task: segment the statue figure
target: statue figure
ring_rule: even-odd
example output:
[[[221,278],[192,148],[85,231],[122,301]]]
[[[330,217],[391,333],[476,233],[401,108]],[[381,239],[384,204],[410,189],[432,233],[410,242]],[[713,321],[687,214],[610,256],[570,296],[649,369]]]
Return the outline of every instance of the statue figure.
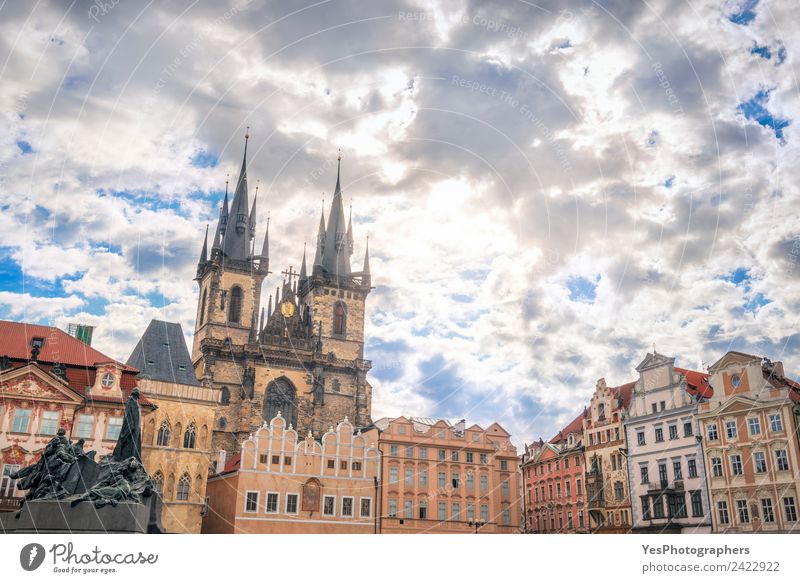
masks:
[[[111,460],[116,461],[124,461],[133,456],[140,464],[142,460],[141,453],[141,432],[140,407],[138,402],[140,394],[138,388],[134,388],[129,398],[125,407],[123,421],[120,433],[114,450],[111,456]]]
[[[141,463],[133,456],[122,462],[111,462],[105,465],[105,475],[93,487],[71,501],[71,506],[75,506],[83,501],[93,501],[96,508],[101,508],[107,505],[115,506],[120,502],[127,502],[144,503],[144,498],[153,495],[153,485],[151,480]]]
[[[17,488],[29,490],[25,497],[25,500],[62,498],[69,494],[62,486],[71,466],[75,462],[76,458],[72,451],[72,447],[65,435],[65,430],[61,427],[55,436],[45,447],[39,459],[36,463],[14,472],[10,477],[19,480]]]

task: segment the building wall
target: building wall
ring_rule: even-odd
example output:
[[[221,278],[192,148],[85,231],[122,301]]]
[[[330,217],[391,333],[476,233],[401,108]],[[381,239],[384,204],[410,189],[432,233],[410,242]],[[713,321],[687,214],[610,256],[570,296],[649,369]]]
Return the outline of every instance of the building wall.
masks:
[[[208,485],[209,513],[204,519],[202,533],[334,533],[351,534],[376,532],[378,527],[377,505],[380,452],[369,435],[353,434],[353,425],[348,421],[343,421],[322,436],[321,443],[309,436],[301,439],[295,430],[286,428],[283,417],[275,417],[269,426],[263,426],[243,443],[238,468],[230,473],[211,478]],[[247,492],[257,493],[257,502],[252,510],[247,507]],[[287,503],[289,495],[296,495],[297,509],[290,513]],[[325,513],[325,497],[333,497],[333,513]],[[269,493],[277,496],[275,509],[270,509],[267,505]],[[352,500],[352,516],[345,515],[345,499]],[[362,514],[362,503],[369,500],[369,512]]]
[[[159,408],[145,419],[143,430],[143,462],[150,475],[163,477],[162,496],[163,500],[162,523],[168,533],[200,533],[209,467],[211,460],[211,431],[214,425],[218,393],[207,388],[145,379],[140,379],[139,388]],[[191,484],[188,500],[177,500],[177,483],[184,474],[190,476]],[[195,448],[184,447],[185,433],[192,423],[196,428]],[[171,437],[167,446],[157,444],[159,430],[165,422],[169,428]]]
[[[607,386],[604,379],[599,379],[592,398],[588,416],[584,421],[584,431],[583,440],[585,455],[587,509],[588,513],[589,527],[592,532],[625,533],[631,528],[631,512],[627,461],[622,451],[625,447],[625,438],[622,419],[624,408],[617,390]]]
[[[579,439],[571,443],[567,440],[562,445],[542,444],[537,447],[528,461],[524,463],[522,469],[528,506],[531,510],[529,517],[528,532],[537,533],[579,533],[588,531],[588,522],[586,512],[584,456]]]
[[[798,471],[797,436],[794,430],[792,402],[785,388],[776,388],[767,381],[762,373],[761,359],[729,352],[712,370],[711,383],[715,390],[714,397],[707,403],[701,404],[698,417],[703,434],[704,455],[712,505],[713,527],[715,532],[796,532],[800,526],[796,518],[800,511],[796,476]],[[778,452],[786,452],[786,470],[779,469],[777,461]],[[770,415],[780,415],[780,430],[772,431]],[[760,473],[756,460],[757,454],[762,454],[767,470]],[[733,456],[740,456],[742,474],[735,474]],[[772,522],[763,505],[765,500],[769,500],[772,507]],[[750,424],[751,419],[758,420],[759,431],[754,433]],[[726,423],[731,423],[735,429],[735,435],[728,436]],[[794,516],[785,508],[785,498],[794,508]],[[720,476],[715,469],[714,460],[719,460]],[[739,505],[743,505],[744,516],[740,516]]]
[[[685,378],[674,370],[674,359],[660,358],[647,363],[646,368],[641,368],[624,424],[628,453],[629,480],[632,502],[633,527],[635,531],[672,532],[709,532],[711,524],[709,503],[701,443],[698,439],[699,430],[695,416],[697,405],[688,392]],[[687,510],[678,512],[679,516],[669,517],[669,496],[676,496],[678,506]],[[666,465],[667,479],[662,486],[659,476],[660,463]],[[697,508],[692,503],[693,494],[700,497],[701,506]],[[655,512],[659,501],[663,510],[662,517],[656,517]],[[643,482],[642,467],[647,467],[647,483]],[[657,440],[657,428],[661,438]],[[671,434],[670,426],[676,428]]]
[[[468,522],[483,519],[487,522],[479,531],[486,533],[510,533],[519,531],[521,510],[520,479],[516,449],[509,441],[509,435],[496,423],[485,430],[475,425],[460,432],[442,421],[432,425],[417,423],[402,417],[390,421],[380,435],[379,447],[383,456],[381,533],[471,533],[476,531]]]

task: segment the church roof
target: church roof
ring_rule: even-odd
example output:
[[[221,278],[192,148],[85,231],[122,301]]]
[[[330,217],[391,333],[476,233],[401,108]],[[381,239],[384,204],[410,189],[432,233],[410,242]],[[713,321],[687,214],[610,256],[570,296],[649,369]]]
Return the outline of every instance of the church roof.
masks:
[[[128,359],[127,364],[138,369],[150,379],[187,385],[199,386],[200,384],[195,375],[191,359],[180,324],[153,319],[150,323]]]

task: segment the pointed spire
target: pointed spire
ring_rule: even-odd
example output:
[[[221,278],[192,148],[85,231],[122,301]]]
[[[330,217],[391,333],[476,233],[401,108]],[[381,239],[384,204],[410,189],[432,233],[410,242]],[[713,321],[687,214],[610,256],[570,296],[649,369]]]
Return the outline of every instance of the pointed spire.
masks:
[[[362,285],[367,286],[371,286],[371,277],[369,261],[369,237],[367,237],[366,242],[366,248],[362,270]]]
[[[200,257],[199,263],[202,264],[208,261],[208,236],[209,226],[207,225]]]
[[[304,242],[304,246],[303,255],[300,272],[299,276],[299,280],[301,285],[307,280],[307,276],[306,253],[306,242]]]
[[[218,223],[216,228],[212,246],[212,256],[215,250],[221,251],[222,247],[222,241],[225,231],[228,213],[228,181],[226,178],[226,187],[224,201],[220,209]]]
[[[355,249],[354,248],[353,228],[352,223],[352,200],[351,198],[349,209],[349,219],[348,223],[347,234],[348,253],[351,257]]]
[[[272,296],[270,293],[269,297],[267,315],[269,317],[271,317],[272,313]]]
[[[318,228],[317,243],[316,251],[314,261],[312,268],[321,267],[324,253],[325,237],[325,227],[324,204],[324,197],[322,203],[322,207],[319,226]]]
[[[248,259],[250,246],[249,227],[249,218],[247,176],[246,164],[247,160],[247,144],[249,140],[249,126],[248,132],[245,136],[245,145],[242,165],[233,200],[231,204],[231,213],[226,230],[223,242],[223,252],[229,258],[242,261]]]
[[[257,183],[254,196],[254,201],[250,211],[249,220],[249,230],[250,238],[253,239],[255,238],[256,224],[256,211],[257,203],[258,191],[260,184],[260,180],[257,180]]]
[[[340,179],[341,152],[338,157],[337,178],[334,196],[328,220],[325,239],[326,243],[324,250],[322,264],[323,269],[330,274],[342,277],[348,277],[350,273],[349,255],[347,249],[347,236],[341,190]]]
[[[266,229],[265,232],[264,240],[263,240],[261,252],[259,256],[261,262],[259,266],[260,271],[267,272],[269,268],[269,233],[270,217],[268,213]]]
[[[260,316],[260,320],[259,331],[263,330],[264,329],[265,311],[263,305],[261,308]]]
[[[228,195],[229,177],[229,173],[226,178],[226,186],[224,200],[220,214],[220,218],[221,226],[220,234],[224,236],[226,230],[229,213],[229,202]]]

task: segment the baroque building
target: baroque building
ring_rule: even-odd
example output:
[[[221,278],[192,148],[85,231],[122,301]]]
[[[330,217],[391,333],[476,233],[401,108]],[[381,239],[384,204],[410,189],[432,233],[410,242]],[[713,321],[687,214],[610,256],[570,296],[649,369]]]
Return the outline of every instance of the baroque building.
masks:
[[[48,442],[63,428],[71,442],[83,439],[83,450],[96,452],[98,460],[112,453],[122,426],[124,406],[133,389],[137,387],[137,370],[114,360],[58,328],[0,320],[0,511],[17,509],[25,493],[17,489],[11,473],[35,462]],[[147,422],[156,406],[144,395],[139,400],[143,420]]]
[[[163,499],[162,524],[168,533],[199,533],[205,505],[206,487],[211,456],[211,433],[220,396],[218,390],[202,386],[195,377],[190,356],[180,324],[156,320],[152,320],[127,361],[127,365],[138,369],[138,388],[158,408],[143,421],[142,444],[143,461]]]
[[[702,445],[696,417],[698,405],[711,397],[712,393],[707,374],[675,367],[675,359],[654,352],[646,357],[636,368],[639,374],[624,423],[628,451],[629,483],[632,501],[633,533],[708,533],[711,529],[711,521]]]
[[[796,532],[800,527],[798,506],[800,502],[797,477],[799,465],[798,418],[800,414],[800,385],[784,375],[783,363],[731,350],[709,368],[713,397],[699,405],[698,418],[701,429],[712,511],[712,523],[714,532],[740,533],[763,532]]]
[[[514,533],[519,531],[521,514],[519,462],[516,449],[510,441],[510,434],[496,422],[484,429],[476,424],[467,427],[464,420],[454,424],[444,420],[399,417],[379,419],[364,435],[377,432],[382,464],[379,532],[392,534],[415,533]]]
[[[351,269],[354,241],[352,217],[346,222],[340,180],[341,156],[338,163],[335,191],[327,222],[322,211],[313,261],[309,266],[304,249],[299,274],[291,267],[281,272],[284,281],[269,298],[266,309],[261,305],[262,285],[269,272],[269,223],[260,247],[256,247],[256,198],[250,207],[247,178],[247,134],[244,157],[232,201],[229,205],[227,189],[210,249],[207,232],[197,269],[199,292],[192,356],[195,373],[203,386],[219,390],[221,400],[213,432],[213,448],[234,454],[250,433],[280,414],[289,428],[318,438],[346,417],[358,428],[370,425],[372,390],[366,376],[372,364],[363,356],[365,304],[372,287],[367,246],[361,271]]]

